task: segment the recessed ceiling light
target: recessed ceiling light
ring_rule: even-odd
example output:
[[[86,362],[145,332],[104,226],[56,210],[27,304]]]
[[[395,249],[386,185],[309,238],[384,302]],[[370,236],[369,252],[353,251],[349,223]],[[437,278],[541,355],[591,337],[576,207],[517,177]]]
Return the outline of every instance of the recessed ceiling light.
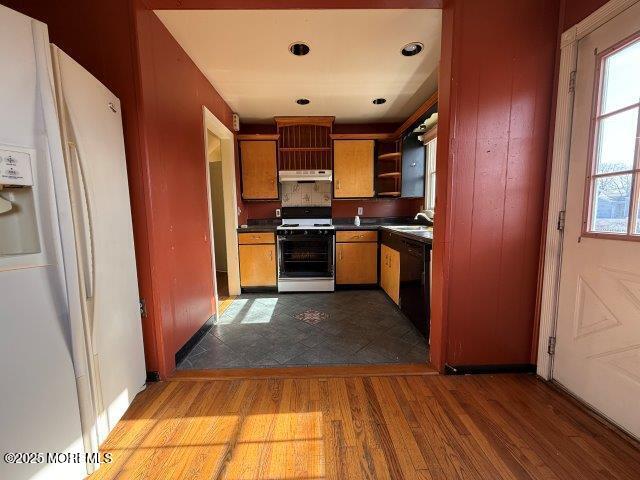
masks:
[[[404,46],[401,51],[402,55],[407,56],[412,56],[416,55],[422,51],[423,49],[423,44],[419,42],[413,42]]]
[[[310,100],[305,98],[301,98],[296,100],[296,103],[300,105],[306,105],[310,103]]]
[[[386,99],[384,98],[377,98],[372,101],[372,103],[375,105],[380,105],[386,103]]]
[[[307,55],[310,51],[310,47],[306,44],[301,42],[297,42],[290,45],[289,50],[291,53],[297,56],[302,56]]]

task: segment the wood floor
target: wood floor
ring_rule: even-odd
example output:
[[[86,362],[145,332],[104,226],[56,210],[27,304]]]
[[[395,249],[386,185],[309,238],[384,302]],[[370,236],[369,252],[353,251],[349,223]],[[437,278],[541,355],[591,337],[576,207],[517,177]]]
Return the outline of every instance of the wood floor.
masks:
[[[136,398],[131,408],[104,444],[103,451],[112,453],[114,462],[103,467],[90,478],[235,479],[305,480],[326,479],[530,479],[638,479],[640,474],[640,448],[600,423],[566,397],[530,375],[475,376],[471,377],[397,375],[323,378],[283,378],[240,380],[180,380],[154,384]]]
[[[228,281],[228,276],[227,272],[216,271],[216,281],[218,297],[218,305],[219,309],[217,313],[220,315],[232,304],[235,296],[229,296]]]

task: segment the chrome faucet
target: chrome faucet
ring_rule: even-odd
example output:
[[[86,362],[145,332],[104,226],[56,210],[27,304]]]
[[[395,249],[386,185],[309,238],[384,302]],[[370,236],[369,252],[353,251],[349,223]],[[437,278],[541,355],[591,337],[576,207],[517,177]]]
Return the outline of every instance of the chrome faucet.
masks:
[[[434,218],[434,214],[433,210],[425,210],[419,212],[415,215],[414,220],[418,220],[420,216],[421,217],[424,218],[427,222],[432,223],[433,223]]]

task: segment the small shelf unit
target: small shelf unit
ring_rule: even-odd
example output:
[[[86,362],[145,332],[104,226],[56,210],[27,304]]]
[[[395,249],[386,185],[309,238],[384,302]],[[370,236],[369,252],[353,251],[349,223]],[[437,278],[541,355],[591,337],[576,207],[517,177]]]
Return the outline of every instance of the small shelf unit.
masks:
[[[401,142],[397,139],[391,140],[380,140],[376,143],[378,152],[376,166],[376,191],[378,197],[398,197],[401,195],[402,159]]]
[[[333,152],[331,134],[334,117],[275,117],[279,137],[278,142],[278,170],[327,170],[332,169],[333,159]]]

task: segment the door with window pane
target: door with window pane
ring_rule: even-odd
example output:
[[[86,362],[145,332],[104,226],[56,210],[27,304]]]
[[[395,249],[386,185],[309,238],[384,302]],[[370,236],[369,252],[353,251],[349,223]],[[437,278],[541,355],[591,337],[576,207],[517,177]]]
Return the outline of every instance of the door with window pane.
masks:
[[[640,437],[640,416],[637,405],[640,398],[640,223],[639,219],[640,177],[640,2],[579,41],[565,225],[557,321],[556,344],[553,372],[554,379],[594,408],[631,433]]]

